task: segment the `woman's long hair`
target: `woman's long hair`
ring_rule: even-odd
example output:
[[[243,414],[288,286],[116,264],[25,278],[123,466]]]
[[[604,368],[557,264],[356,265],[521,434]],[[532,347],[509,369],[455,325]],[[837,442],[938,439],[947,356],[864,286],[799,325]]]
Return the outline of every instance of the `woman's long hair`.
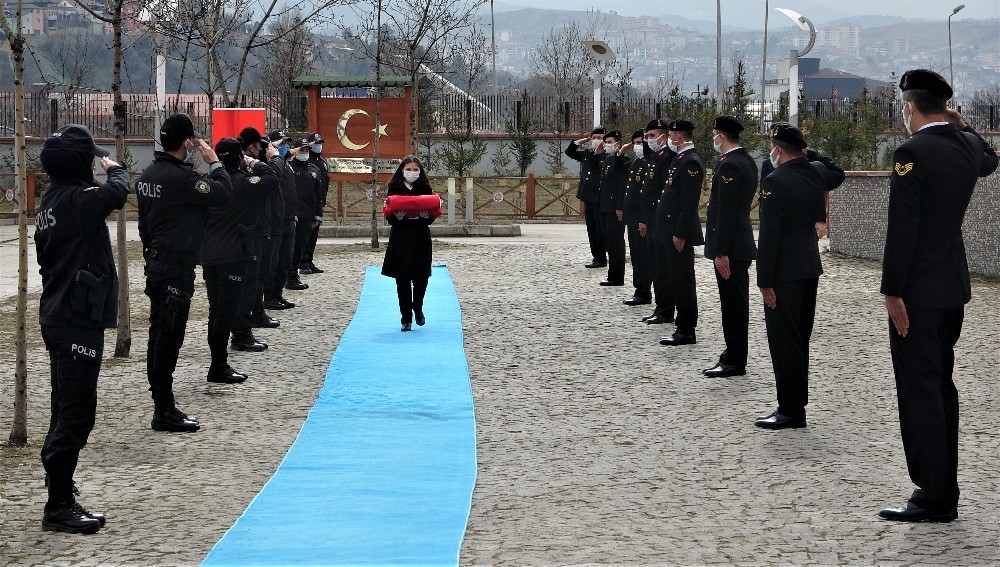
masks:
[[[431,194],[432,192],[429,181],[426,174],[425,168],[417,157],[412,155],[405,156],[389,181],[387,187],[387,195],[402,194]],[[420,169],[420,175],[417,181],[412,184],[413,188],[412,192],[406,189],[403,173],[404,167],[411,163],[415,163]]]

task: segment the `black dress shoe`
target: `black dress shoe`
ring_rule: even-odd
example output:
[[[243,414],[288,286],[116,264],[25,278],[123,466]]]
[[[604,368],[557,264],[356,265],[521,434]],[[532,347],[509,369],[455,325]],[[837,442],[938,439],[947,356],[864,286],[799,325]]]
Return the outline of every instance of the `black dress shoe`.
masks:
[[[178,409],[174,408],[163,412],[158,411],[154,413],[151,423],[151,428],[156,431],[179,432],[192,432],[200,430],[200,425],[197,420],[188,416]]]
[[[268,344],[258,341],[250,332],[242,332],[240,333],[234,333],[231,343],[231,346],[234,350],[248,352],[261,352],[268,349]]]
[[[235,371],[232,367],[227,365],[226,367],[219,369],[210,369],[206,381],[215,383],[236,384],[242,383],[246,381],[249,375]]]
[[[264,300],[263,305],[265,309],[272,310],[283,310],[291,308],[283,302],[276,298],[271,297]]]
[[[661,345],[672,346],[679,346],[697,343],[695,334],[688,335],[675,332],[672,336],[662,337],[659,341]]]
[[[285,285],[285,289],[292,290],[304,290],[309,288],[309,285],[304,283],[300,279],[296,278],[294,279],[290,279]]]
[[[591,262],[584,265],[585,268],[602,268],[607,266],[607,261],[593,260]]]
[[[414,317],[415,315],[415,321],[418,326],[422,326],[425,324],[426,320],[424,314],[421,312],[415,312]]]
[[[407,322],[401,324],[401,331],[403,332],[407,332],[411,331],[411,323]]]
[[[911,502],[907,502],[904,506],[897,508],[887,508],[879,511],[878,515],[885,519],[894,521],[915,522],[929,522],[946,523],[950,522],[958,517],[957,510],[943,513],[937,513],[926,510],[916,505]]]
[[[283,304],[286,309],[294,308],[296,305],[295,303],[288,300],[281,296],[278,296],[276,299],[282,304]]]
[[[624,305],[634,306],[639,305],[647,305],[652,303],[651,298],[640,297],[633,295],[633,296],[623,301]]]
[[[261,315],[263,316],[253,317],[253,328],[278,328],[280,325],[280,321],[274,319],[267,315]]]
[[[55,531],[67,533],[90,534],[97,533],[103,524],[97,517],[91,517],[83,507],[74,501],[63,506],[50,508],[47,504],[43,512],[42,527],[44,531]]]
[[[316,266],[313,262],[309,262],[308,267],[313,274],[324,273],[324,270]]]
[[[648,324],[658,324],[671,323],[674,321],[672,317],[668,318],[661,315],[655,315],[655,314],[644,320]]]
[[[746,374],[745,367],[742,367],[720,363],[720,364],[713,368],[704,370],[703,375],[710,377],[721,377],[742,376]]]
[[[802,428],[806,427],[806,422],[805,418],[792,418],[784,415],[775,410],[770,415],[759,417],[755,420],[755,426],[767,429],[772,429],[776,430],[790,428]]]
[[[606,279],[598,283],[601,286],[624,286],[624,282],[620,281],[615,281]]]

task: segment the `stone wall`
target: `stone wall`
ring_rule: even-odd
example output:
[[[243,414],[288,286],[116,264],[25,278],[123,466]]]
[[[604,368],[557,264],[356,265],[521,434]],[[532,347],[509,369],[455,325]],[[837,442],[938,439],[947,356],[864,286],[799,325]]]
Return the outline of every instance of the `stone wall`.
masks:
[[[830,206],[830,251],[858,257],[881,260],[885,238],[889,187],[889,172],[849,172],[843,185],[831,193]],[[963,229],[970,271],[987,276],[1000,276],[1000,172],[979,180],[967,212]]]

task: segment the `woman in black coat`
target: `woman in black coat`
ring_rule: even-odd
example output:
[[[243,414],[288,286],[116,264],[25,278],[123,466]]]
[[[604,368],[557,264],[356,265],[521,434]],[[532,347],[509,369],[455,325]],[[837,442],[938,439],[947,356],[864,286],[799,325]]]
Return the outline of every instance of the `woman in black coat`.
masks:
[[[381,274],[395,279],[401,316],[402,332],[410,331],[414,316],[418,326],[424,325],[423,301],[431,272],[432,250],[429,226],[433,221],[428,210],[413,211],[397,211],[386,216],[386,220],[391,226],[390,234]],[[431,195],[432,191],[422,164],[415,156],[407,156],[403,160],[388,183],[387,195]]]

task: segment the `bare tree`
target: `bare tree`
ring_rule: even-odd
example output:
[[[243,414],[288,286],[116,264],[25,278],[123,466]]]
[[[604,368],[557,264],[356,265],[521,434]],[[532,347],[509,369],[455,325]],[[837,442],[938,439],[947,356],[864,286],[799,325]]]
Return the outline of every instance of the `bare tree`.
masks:
[[[62,82],[57,85],[57,90],[63,94],[63,101],[65,108],[72,109],[76,107],[76,95],[88,85],[95,73],[102,65],[107,48],[99,42],[94,41],[91,37],[80,34],[60,34],[48,36],[46,41],[50,60]]]
[[[469,95],[475,97],[485,93],[489,86],[491,69],[492,53],[489,46],[489,41],[482,29],[477,25],[473,24],[462,40],[457,40],[451,44],[455,47],[451,52],[452,60],[451,68],[461,80],[455,79]]]
[[[536,56],[532,63],[532,69],[536,76],[559,101],[569,100],[573,95],[586,90],[591,83],[590,75],[597,69],[597,62],[590,58],[582,44],[582,41],[593,39],[595,35],[594,25],[590,25],[584,30],[576,20],[563,25],[560,29],[552,28],[537,47]]]
[[[22,32],[22,0],[17,0],[14,13],[15,29],[11,29],[10,20],[5,9],[0,9],[0,24],[11,50],[14,75],[15,103],[14,114],[16,167],[16,186],[18,206],[19,259],[18,266],[18,289],[16,303],[15,358],[14,379],[15,387],[13,421],[9,442],[12,446],[25,446],[27,442],[27,380],[26,361],[27,355],[26,332],[27,292],[27,162],[25,136],[24,65],[25,38]]]
[[[305,117],[298,103],[299,98],[297,89],[291,84],[294,79],[308,72],[318,55],[318,43],[310,29],[301,24],[301,14],[292,12],[284,15],[271,22],[269,33],[277,39],[262,56],[263,67],[261,75],[265,91],[277,97],[281,102],[282,115],[290,122],[293,128],[302,129],[306,127]]]
[[[389,0],[382,3],[380,14],[376,14],[357,8],[359,22],[356,28],[347,31],[360,40],[358,44],[366,56],[374,59],[373,47],[379,45],[381,50],[380,65],[404,74],[409,77],[414,90],[409,109],[410,151],[415,154],[418,150],[417,139],[417,102],[420,88],[419,78],[435,67],[440,68],[446,63],[448,50],[444,48],[446,42],[461,42],[472,28],[477,9],[485,4],[486,0]],[[376,36],[381,36],[381,41],[375,41]]]

